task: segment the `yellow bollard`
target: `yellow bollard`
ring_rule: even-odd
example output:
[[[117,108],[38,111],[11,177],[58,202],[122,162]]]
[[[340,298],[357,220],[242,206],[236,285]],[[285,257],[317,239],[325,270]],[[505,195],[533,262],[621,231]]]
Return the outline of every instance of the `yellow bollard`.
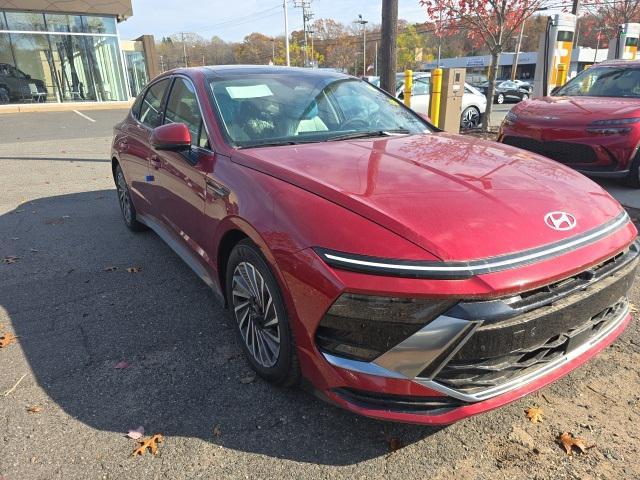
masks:
[[[431,87],[430,110],[430,118],[432,122],[435,126],[438,126],[439,122],[440,104],[441,100],[442,86],[442,78],[443,72],[441,68],[437,68],[432,71],[431,78]]]
[[[567,65],[560,63],[557,68],[558,71],[557,76],[557,85],[555,86],[562,86],[566,83],[567,77]]]
[[[404,74],[405,78],[404,85],[404,93],[403,97],[405,105],[410,108],[411,106],[412,82],[413,84],[413,74],[412,70],[407,69]]]

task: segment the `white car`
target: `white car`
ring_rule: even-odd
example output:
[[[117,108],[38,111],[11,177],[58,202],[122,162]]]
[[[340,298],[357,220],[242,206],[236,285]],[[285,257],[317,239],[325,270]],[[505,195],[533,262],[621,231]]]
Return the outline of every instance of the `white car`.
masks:
[[[485,112],[486,108],[486,97],[478,90],[465,82],[465,90],[462,101],[460,126],[462,130],[479,127],[481,124],[482,116]],[[429,115],[430,85],[431,72],[419,72],[413,74],[413,83],[411,99],[411,108],[418,113]],[[396,81],[396,97],[402,99],[404,95],[404,73],[398,73]],[[379,76],[369,81],[374,85],[379,86]]]

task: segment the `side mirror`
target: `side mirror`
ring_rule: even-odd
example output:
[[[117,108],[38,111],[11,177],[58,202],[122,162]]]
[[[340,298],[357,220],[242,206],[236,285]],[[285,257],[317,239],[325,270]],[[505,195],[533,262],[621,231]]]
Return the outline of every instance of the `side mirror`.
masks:
[[[187,126],[183,123],[173,123],[157,127],[151,132],[150,142],[153,147],[158,150],[179,151],[189,150],[191,147],[191,135]]]

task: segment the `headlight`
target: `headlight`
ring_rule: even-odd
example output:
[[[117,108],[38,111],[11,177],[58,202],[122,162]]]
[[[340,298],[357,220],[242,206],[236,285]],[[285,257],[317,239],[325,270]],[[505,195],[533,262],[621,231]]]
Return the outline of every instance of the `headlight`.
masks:
[[[517,115],[511,111],[509,111],[505,116],[503,121],[503,125],[511,125],[515,124],[518,119]]]
[[[630,132],[632,129],[631,125],[640,122],[640,117],[634,117],[630,118],[602,120],[595,121],[588,125],[586,130],[591,133],[602,134],[606,135],[613,134],[622,134]]]
[[[345,293],[338,298],[322,319],[316,333],[316,343],[320,349],[334,355],[341,356],[363,361],[372,361],[418,331],[428,323],[452,307],[455,302],[438,300],[383,297]]]

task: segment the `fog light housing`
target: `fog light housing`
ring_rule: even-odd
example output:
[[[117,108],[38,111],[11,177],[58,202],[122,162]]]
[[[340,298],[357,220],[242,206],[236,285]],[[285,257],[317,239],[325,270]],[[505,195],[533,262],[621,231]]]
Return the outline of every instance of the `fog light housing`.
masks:
[[[324,316],[316,332],[316,343],[320,349],[330,354],[367,362],[372,361],[418,331],[428,323],[452,307],[456,302],[428,299],[402,298],[364,295],[345,293],[338,298]]]

